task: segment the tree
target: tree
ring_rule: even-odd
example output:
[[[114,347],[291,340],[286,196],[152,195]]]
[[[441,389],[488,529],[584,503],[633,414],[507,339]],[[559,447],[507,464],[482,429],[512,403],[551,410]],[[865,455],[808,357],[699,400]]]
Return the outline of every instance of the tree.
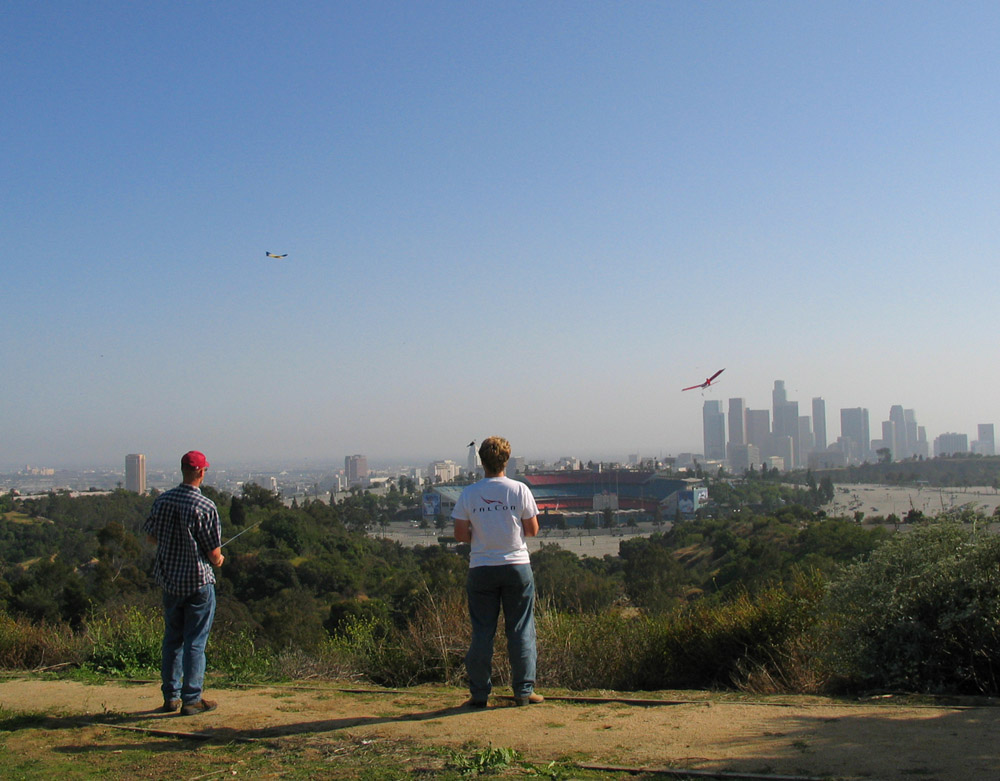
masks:
[[[611,507],[606,507],[602,512],[602,528],[613,529],[617,526],[615,512]]]
[[[255,507],[263,509],[278,509],[282,507],[280,493],[266,489],[253,482],[243,483],[242,489],[243,501],[246,507],[252,508]]]

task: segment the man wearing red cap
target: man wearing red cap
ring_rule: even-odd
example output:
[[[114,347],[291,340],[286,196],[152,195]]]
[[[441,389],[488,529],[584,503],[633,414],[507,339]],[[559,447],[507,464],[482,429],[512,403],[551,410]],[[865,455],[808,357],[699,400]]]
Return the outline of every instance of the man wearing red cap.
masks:
[[[221,550],[221,524],[216,505],[201,493],[200,486],[210,463],[200,451],[190,451],[181,458],[182,484],[157,496],[144,527],[150,541],[157,545],[154,563],[154,577],[162,589],[165,626],[162,647],[161,674],[164,703],[161,711],[193,715],[213,710],[218,704],[202,698],[205,667],[205,649],[215,613],[215,579],[212,566],[220,567],[224,560]]]

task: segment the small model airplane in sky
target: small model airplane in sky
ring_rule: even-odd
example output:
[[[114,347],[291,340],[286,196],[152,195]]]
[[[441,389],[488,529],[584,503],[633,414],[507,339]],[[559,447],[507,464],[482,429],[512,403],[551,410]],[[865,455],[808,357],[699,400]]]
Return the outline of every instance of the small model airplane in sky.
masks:
[[[705,380],[703,383],[696,385],[688,387],[681,389],[684,391],[701,388],[706,388],[712,385],[713,381],[725,370],[724,368],[719,370]]]
[[[265,255],[269,258],[278,259],[286,258],[288,253],[282,254],[276,254],[269,252],[271,251],[266,251]]]

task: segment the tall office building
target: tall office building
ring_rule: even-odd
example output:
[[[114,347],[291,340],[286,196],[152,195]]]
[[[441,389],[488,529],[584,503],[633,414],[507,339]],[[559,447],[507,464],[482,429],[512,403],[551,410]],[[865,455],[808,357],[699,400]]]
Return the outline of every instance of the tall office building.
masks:
[[[799,466],[805,466],[807,454],[813,450],[815,445],[815,441],[809,416],[799,416],[798,421],[798,443],[799,451],[797,455]]]
[[[731,445],[741,445],[746,444],[746,406],[745,399],[741,398],[729,398],[728,421],[728,440]]]
[[[889,450],[891,460],[898,460],[902,451],[900,445],[896,423],[892,419],[882,422],[882,439],[877,443],[873,441],[872,446],[873,451],[877,454],[879,449],[884,448]]]
[[[785,465],[786,469],[791,469],[800,463],[802,449],[799,437],[799,415],[797,402],[788,401],[784,381],[775,380],[772,394],[773,412],[772,433],[777,443],[780,438],[787,436],[792,440],[791,451],[789,460],[787,449],[784,445],[779,446],[782,452],[773,454],[786,458]]]
[[[905,439],[906,445],[908,452],[908,457],[915,457],[920,455],[919,441],[919,433],[915,415],[915,410],[911,409],[904,409],[904,417]]]
[[[726,456],[726,439],[725,416],[722,410],[722,402],[718,400],[705,400],[703,408],[703,421],[704,453],[706,460],[724,460]]]
[[[819,396],[812,399],[812,409],[814,444],[814,449],[818,451],[826,450],[828,444],[827,438],[825,400]]]
[[[991,456],[995,454],[994,424],[978,424],[977,431],[977,452],[982,455]]]
[[[366,456],[357,454],[345,457],[345,474],[348,485],[364,485],[367,481],[368,473],[368,469]]]
[[[845,456],[848,463],[858,463],[868,460],[870,455],[870,442],[869,413],[867,408],[841,408],[841,436],[845,449]]]
[[[893,460],[900,460],[909,458],[913,451],[913,443],[909,440],[905,411],[901,405],[893,405],[890,409],[889,419],[893,424],[893,432],[894,438],[891,444],[885,444],[891,449]]]
[[[775,380],[772,392],[772,408],[776,408],[781,405],[787,402],[787,394],[784,381],[780,380]]]
[[[146,490],[146,467],[144,454],[127,454],[125,461],[125,490],[141,494],[145,494]]]
[[[728,440],[726,446],[726,458],[730,468],[734,468],[734,453],[737,448],[743,447],[747,444],[746,433],[746,409],[745,398],[730,398],[728,404]],[[744,461],[745,457],[739,460]]]
[[[476,474],[478,463],[478,457],[477,450],[475,446],[475,441],[469,444],[467,460],[467,472],[470,474]]]
[[[747,409],[746,416],[747,443],[757,447],[762,458],[766,458],[771,455],[770,440],[771,436],[770,419],[770,413],[767,409],[759,410]]]

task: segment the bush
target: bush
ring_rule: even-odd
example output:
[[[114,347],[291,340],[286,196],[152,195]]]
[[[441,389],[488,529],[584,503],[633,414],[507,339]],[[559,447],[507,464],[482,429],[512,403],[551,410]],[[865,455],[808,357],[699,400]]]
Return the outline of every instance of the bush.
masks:
[[[80,662],[85,654],[85,640],[73,634],[68,626],[60,624],[44,624],[34,623],[22,618],[15,619],[0,610],[0,669],[35,669]]]
[[[663,619],[656,641],[662,677],[655,685],[684,688],[731,687],[763,692],[798,692],[819,690],[824,682],[815,665],[821,642],[814,630],[818,620],[818,607],[824,595],[824,583],[820,576],[799,574],[787,585],[770,586],[752,595],[744,590],[722,604],[704,600]]]
[[[599,614],[571,614],[544,610],[536,617],[539,654],[539,684],[574,689],[610,689],[627,690],[639,688],[657,675],[649,666],[650,630],[655,622],[641,615],[628,616],[619,611],[609,611]]]
[[[118,675],[133,676],[160,671],[163,625],[162,615],[158,611],[133,607],[125,607],[90,621],[85,632],[91,643],[91,648],[84,664],[98,672]]]
[[[258,645],[252,632],[246,629],[234,631],[212,631],[206,651],[207,661],[209,669],[222,675],[231,683],[240,683],[266,680],[273,677],[276,671],[274,655],[266,644]]]
[[[910,691],[997,694],[1000,659],[1000,537],[978,535],[954,523],[931,525],[892,537],[866,560],[847,567],[831,586],[827,611],[831,642],[827,662],[839,685],[850,688],[906,690]]]

